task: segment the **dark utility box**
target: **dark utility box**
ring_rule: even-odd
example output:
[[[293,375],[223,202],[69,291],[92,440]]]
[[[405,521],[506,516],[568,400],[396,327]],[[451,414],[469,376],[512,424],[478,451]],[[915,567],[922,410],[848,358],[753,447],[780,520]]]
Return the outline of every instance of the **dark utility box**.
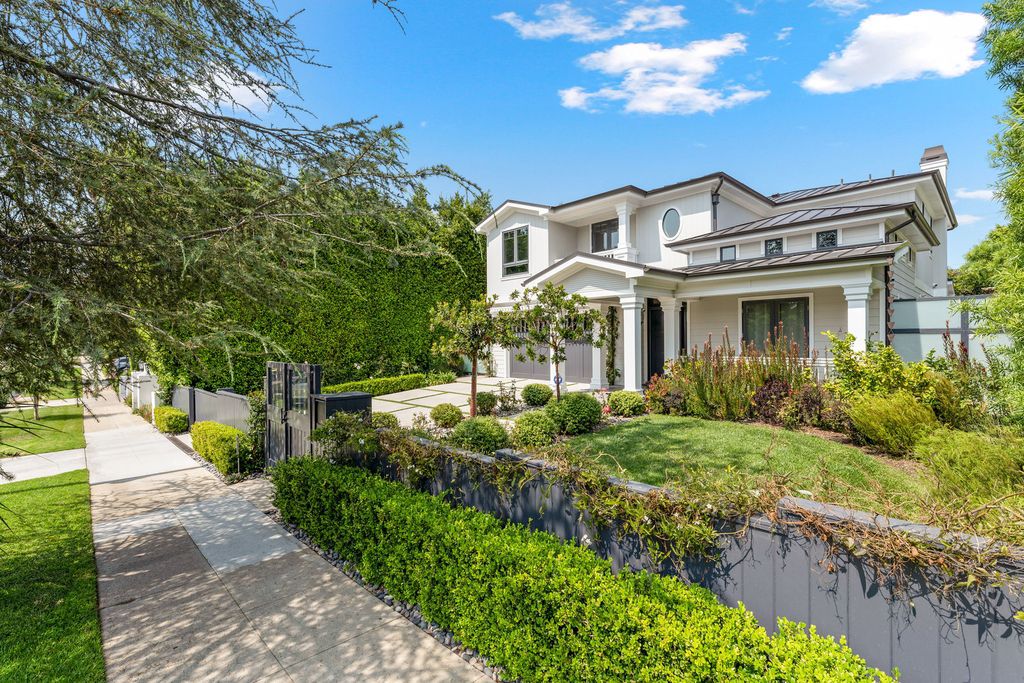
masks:
[[[365,392],[342,392],[331,394],[318,394],[314,396],[316,416],[316,424],[320,424],[337,412],[346,412],[357,413],[361,412],[370,413],[372,395]]]

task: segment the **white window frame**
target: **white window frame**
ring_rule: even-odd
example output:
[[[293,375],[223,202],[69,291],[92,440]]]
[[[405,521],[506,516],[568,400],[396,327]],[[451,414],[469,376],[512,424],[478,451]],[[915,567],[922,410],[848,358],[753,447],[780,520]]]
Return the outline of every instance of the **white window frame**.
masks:
[[[530,228],[530,224],[519,224],[506,229],[501,232],[501,244],[500,242],[502,277],[504,279],[518,279],[529,275]],[[505,262],[505,235],[509,233],[516,233],[522,230],[526,230],[527,246],[527,253],[524,258],[517,258],[510,262]],[[510,266],[514,267],[525,264],[526,268],[523,272],[508,273],[506,269]],[[513,249],[515,257],[520,257],[518,239],[513,238]]]

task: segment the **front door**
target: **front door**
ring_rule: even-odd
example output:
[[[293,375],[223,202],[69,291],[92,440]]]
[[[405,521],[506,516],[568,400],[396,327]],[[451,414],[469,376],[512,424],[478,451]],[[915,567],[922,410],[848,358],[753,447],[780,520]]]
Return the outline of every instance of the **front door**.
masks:
[[[664,313],[658,300],[648,298],[647,303],[647,347],[648,351],[647,358],[647,371],[645,381],[654,375],[663,373],[665,360],[664,337]]]

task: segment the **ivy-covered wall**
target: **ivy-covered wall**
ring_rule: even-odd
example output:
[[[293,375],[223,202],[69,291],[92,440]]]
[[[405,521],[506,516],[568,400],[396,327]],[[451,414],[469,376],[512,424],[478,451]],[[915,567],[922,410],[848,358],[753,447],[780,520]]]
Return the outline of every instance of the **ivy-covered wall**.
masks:
[[[317,267],[335,275],[325,276],[315,296],[303,296],[280,307],[243,307],[229,301],[223,302],[227,316],[239,327],[256,333],[252,336],[239,335],[229,349],[199,348],[189,353],[173,353],[155,344],[147,359],[155,373],[174,382],[210,389],[230,387],[242,393],[262,387],[266,360],[304,361],[323,365],[323,385],[359,379],[445,367],[445,360],[432,357],[429,313],[438,300],[464,300],[480,296],[485,290],[485,245],[472,228],[490,212],[490,199],[485,196],[470,202],[459,196],[441,200],[434,208],[441,226],[431,228],[430,240],[439,250],[432,256],[397,255],[385,252],[368,253],[340,244],[334,253],[317,254]],[[277,346],[264,353],[263,344],[268,341]]]

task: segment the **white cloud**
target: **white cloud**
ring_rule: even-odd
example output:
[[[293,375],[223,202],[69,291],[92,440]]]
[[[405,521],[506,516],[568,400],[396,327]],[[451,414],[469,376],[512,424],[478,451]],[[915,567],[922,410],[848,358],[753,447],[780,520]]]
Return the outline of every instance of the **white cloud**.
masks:
[[[965,226],[977,223],[983,220],[983,217],[971,214],[957,214],[958,223]]]
[[[994,191],[986,189],[972,190],[964,188],[958,188],[955,193],[955,198],[960,199],[990,201],[994,199]]]
[[[932,10],[919,10],[904,15],[875,14],[865,18],[855,30],[840,53],[834,53],[803,80],[802,86],[810,92],[826,94],[844,93],[893,82],[918,79],[927,76],[950,78],[961,76],[983,65],[983,60],[975,58],[978,39],[987,23],[981,14],[962,12],[944,13]]]
[[[751,16],[756,14],[755,9],[746,7],[737,3],[734,7],[737,14],[747,16]]]
[[[618,84],[590,92],[578,86],[565,89],[559,92],[563,106],[592,111],[594,103],[602,101],[622,101],[626,112],[673,114],[713,113],[719,109],[732,107],[768,96],[767,90],[751,90],[738,84],[716,88],[708,87],[705,82],[716,73],[720,59],[746,52],[746,37],[741,34],[728,34],[717,40],[694,41],[681,48],[666,48],[657,43],[627,43],[587,55],[579,61],[584,68],[622,79]]]
[[[512,26],[522,39],[538,39],[545,40],[563,37],[579,42],[595,42],[620,37],[630,32],[648,32],[658,30],[683,27],[688,23],[682,14],[684,7],[680,5],[638,6],[630,9],[613,26],[601,26],[595,17],[577,9],[568,1],[542,5],[535,11],[536,19],[532,21],[524,19],[514,12],[504,12],[493,17]]]
[[[776,41],[784,41],[788,40],[794,30],[793,27],[784,27],[777,32],[776,37]]]
[[[842,15],[848,15],[865,8],[868,6],[868,2],[864,0],[814,0],[811,5],[827,9]]]

